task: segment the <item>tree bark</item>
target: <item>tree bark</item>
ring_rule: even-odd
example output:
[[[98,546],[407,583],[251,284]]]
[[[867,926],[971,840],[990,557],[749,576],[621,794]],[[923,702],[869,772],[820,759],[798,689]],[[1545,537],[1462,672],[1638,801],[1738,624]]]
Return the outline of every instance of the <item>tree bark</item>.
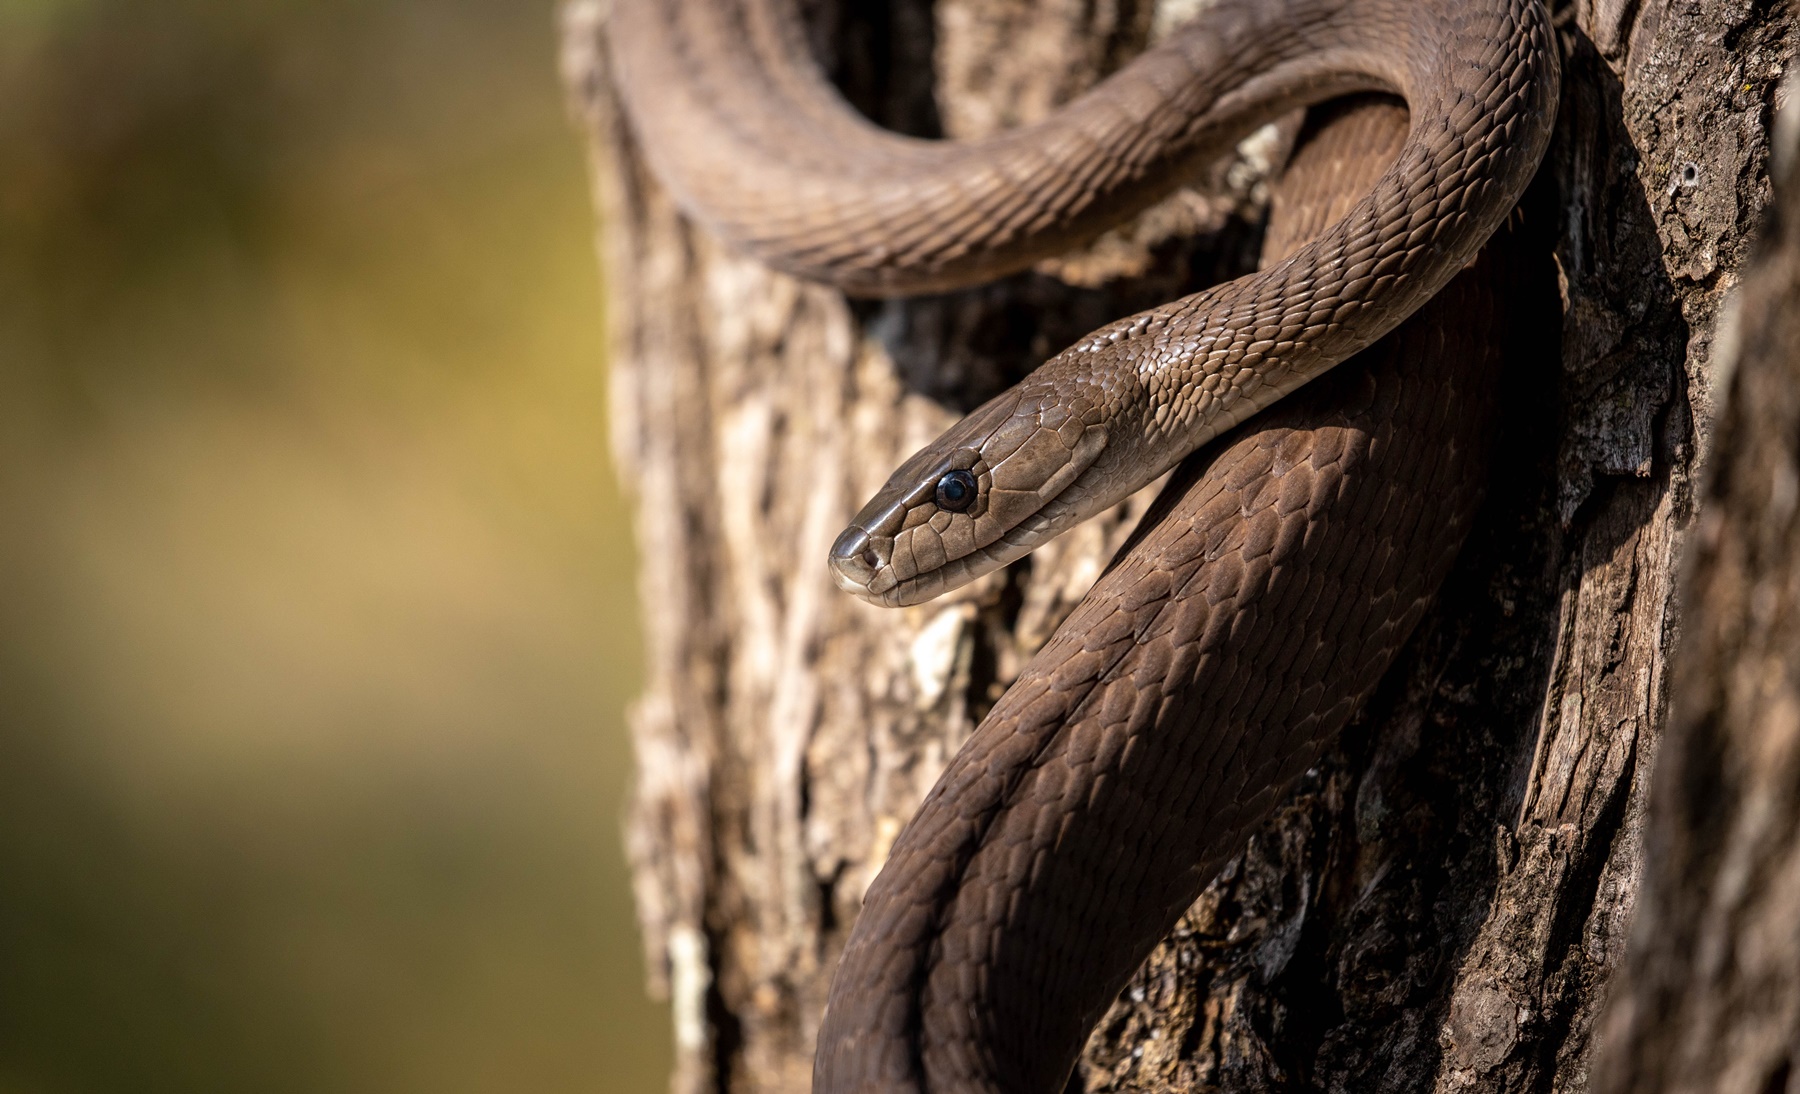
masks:
[[[1798,117],[1789,106],[1776,129],[1784,175],[1766,250],[1747,278],[1738,302],[1735,347],[1721,347],[1719,380],[1730,391],[1715,432],[1716,444],[1685,590],[1687,624],[1674,675],[1674,711],[1653,796],[1646,844],[1651,850],[1631,946],[1608,1016],[1609,1035],[1598,1063],[1596,1088],[1603,1091],[1758,1093],[1793,1090],[1800,1043],[1800,524],[1795,519],[1800,447],[1800,187],[1794,173]]]
[[[1556,7],[1566,73],[1557,136],[1527,204],[1540,228],[1547,332],[1515,362],[1497,472],[1481,522],[1433,610],[1341,744],[1157,949],[1090,1041],[1073,1090],[1584,1090],[1594,1029],[1638,891],[1644,811],[1677,632],[1676,565],[1706,439],[1717,323],[1767,199],[1767,127],[1795,26],[1785,7],[1748,0],[1588,0]],[[1281,141],[1267,131],[1158,208],[1079,254],[985,288],[904,301],[854,302],[736,257],[684,220],[644,168],[611,99],[603,48],[604,0],[572,0],[565,9],[565,73],[592,141],[612,340],[614,450],[637,507],[649,680],[632,716],[639,771],[628,827],[652,990],[671,998],[678,1048],[676,1092],[807,1090],[812,1044],[836,954],[889,845],[956,747],[1083,594],[1148,501],[1148,492],[1006,570],[934,603],[892,612],[857,603],[833,590],[822,561],[833,535],[903,457],[1092,326],[1248,269],[1259,236],[1262,181]],[[855,103],[883,124],[920,135],[976,135],[1038,116],[1112,70],[1199,4],[1187,0],[808,0],[817,51]]]

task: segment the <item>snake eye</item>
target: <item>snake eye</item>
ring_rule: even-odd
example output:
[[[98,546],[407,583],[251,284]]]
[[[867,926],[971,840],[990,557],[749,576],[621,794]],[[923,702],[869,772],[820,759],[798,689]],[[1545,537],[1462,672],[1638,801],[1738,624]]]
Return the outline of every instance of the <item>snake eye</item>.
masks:
[[[940,509],[952,512],[963,512],[971,506],[977,496],[977,484],[973,475],[965,470],[955,470],[947,473],[937,481],[935,493],[935,502]]]

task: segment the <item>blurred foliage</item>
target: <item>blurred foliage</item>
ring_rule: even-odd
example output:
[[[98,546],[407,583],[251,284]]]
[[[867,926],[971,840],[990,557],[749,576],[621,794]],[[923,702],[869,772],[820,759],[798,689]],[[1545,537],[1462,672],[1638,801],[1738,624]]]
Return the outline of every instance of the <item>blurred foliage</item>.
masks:
[[[628,761],[621,712],[638,676],[629,533],[606,460],[598,298],[581,152],[555,84],[553,10],[509,0],[0,0],[0,806],[0,1093],[660,1091],[669,1050],[663,1013],[645,999],[616,822]]]

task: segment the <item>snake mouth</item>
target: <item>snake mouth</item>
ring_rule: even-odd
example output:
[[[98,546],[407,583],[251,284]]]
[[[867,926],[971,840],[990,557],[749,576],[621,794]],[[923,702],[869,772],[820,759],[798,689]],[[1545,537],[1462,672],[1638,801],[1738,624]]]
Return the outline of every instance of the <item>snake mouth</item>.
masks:
[[[983,547],[962,558],[948,560],[939,566],[902,579],[893,565],[894,539],[875,535],[854,525],[841,534],[831,549],[829,561],[835,583],[841,590],[880,607],[905,607],[928,601],[1022,555],[1027,549],[1010,550],[1011,544],[999,543],[992,546],[1003,551]]]
[[[838,588],[874,605],[893,608],[911,606],[931,600],[1026,555],[1062,531],[1047,519],[1032,519],[1010,531],[994,543],[905,580],[897,579],[891,567],[891,555],[881,549],[882,540],[855,526],[848,529],[835,541],[830,556],[830,566]]]

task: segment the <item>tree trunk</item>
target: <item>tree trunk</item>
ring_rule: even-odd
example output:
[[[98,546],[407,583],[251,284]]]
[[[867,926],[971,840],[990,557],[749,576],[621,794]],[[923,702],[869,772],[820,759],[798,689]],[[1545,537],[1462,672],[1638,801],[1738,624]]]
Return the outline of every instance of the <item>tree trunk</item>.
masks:
[[[1721,348],[1719,378],[1730,393],[1722,410],[1685,592],[1688,620],[1674,675],[1674,708],[1648,822],[1649,863],[1628,957],[1608,1015],[1609,1037],[1599,1063],[1597,1089],[1617,1092],[1755,1094],[1793,1090],[1800,1051],[1800,523],[1795,518],[1800,489],[1800,185],[1794,171],[1799,117],[1789,108],[1777,128],[1782,182],[1766,252],[1751,271],[1738,302],[1735,347]]]
[[[1159,946],[1089,1042],[1074,1090],[1585,1090],[1589,1045],[1638,889],[1644,806],[1676,638],[1675,571],[1709,413],[1715,326],[1767,197],[1767,131],[1794,24],[1783,7],[1749,0],[1589,0],[1557,7],[1565,80],[1557,136],[1528,202],[1540,226],[1550,335],[1514,366],[1497,472],[1481,522],[1435,606],[1343,742]],[[1281,142],[1268,130],[1168,201],[1077,255],[981,289],[903,301],[855,302],[736,257],[682,218],[646,171],[613,105],[603,54],[605,0],[574,0],[565,8],[565,72],[592,137],[613,338],[613,446],[637,504],[649,680],[632,717],[639,768],[628,833],[653,990],[671,998],[678,1046],[675,1091],[802,1091],[835,955],[892,840],[961,741],[1094,580],[1149,498],[1141,496],[1006,570],[929,605],[889,612],[834,591],[822,559],[851,512],[911,450],[1095,325],[1249,269],[1260,228],[1261,182]],[[856,104],[883,124],[920,135],[977,135],[1038,116],[1106,74],[1198,5],[1190,0],[807,0],[817,51]]]

